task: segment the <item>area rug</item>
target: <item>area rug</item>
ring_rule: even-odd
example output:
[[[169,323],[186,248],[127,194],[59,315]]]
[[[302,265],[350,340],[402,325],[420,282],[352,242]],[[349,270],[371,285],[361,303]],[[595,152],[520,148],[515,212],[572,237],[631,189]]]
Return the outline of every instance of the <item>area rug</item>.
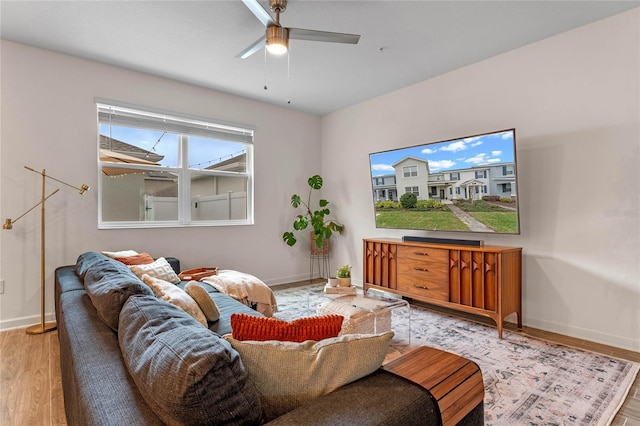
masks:
[[[418,306],[412,306],[410,327],[411,335],[411,346],[427,345],[451,352],[475,361],[482,370],[485,387],[485,425],[609,425],[622,404],[640,368],[639,364],[586,351],[527,337],[505,329],[502,340],[498,339],[496,328],[471,321],[428,310]],[[275,317],[289,320],[313,314],[313,309],[322,299],[322,286],[317,284],[280,290],[274,287],[279,311]],[[392,322],[394,330],[408,330],[409,315],[406,309],[392,310]],[[402,331],[392,344],[391,352],[402,353],[410,350],[406,334]]]

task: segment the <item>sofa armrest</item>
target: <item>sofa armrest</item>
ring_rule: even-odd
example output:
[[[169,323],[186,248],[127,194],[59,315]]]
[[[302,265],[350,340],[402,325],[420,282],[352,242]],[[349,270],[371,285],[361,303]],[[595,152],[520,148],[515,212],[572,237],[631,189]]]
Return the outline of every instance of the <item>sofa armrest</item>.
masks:
[[[381,370],[377,371],[361,379],[344,386],[328,394],[314,400],[267,423],[270,426],[327,425],[350,425],[362,426],[367,425],[404,426],[412,424],[418,424],[426,426],[433,426],[442,424],[436,401],[428,390],[392,373]]]
[[[165,258],[171,266],[176,274],[180,274],[181,270],[180,260],[176,258],[172,257],[165,257]]]

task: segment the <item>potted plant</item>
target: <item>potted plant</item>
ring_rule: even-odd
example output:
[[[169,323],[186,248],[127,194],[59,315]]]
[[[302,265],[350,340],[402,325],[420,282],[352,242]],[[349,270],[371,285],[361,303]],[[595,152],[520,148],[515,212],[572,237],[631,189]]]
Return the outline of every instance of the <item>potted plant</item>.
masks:
[[[351,266],[347,264],[342,266],[337,269],[337,275],[339,282],[339,286],[342,287],[350,287],[351,285]]]
[[[291,204],[293,208],[301,207],[306,211],[302,214],[298,214],[293,223],[293,231],[288,231],[283,234],[282,239],[290,246],[296,245],[297,240],[293,232],[306,229],[310,224],[313,229],[312,240],[312,248],[314,241],[316,247],[322,249],[328,240],[334,232],[342,233],[344,226],[333,220],[328,218],[330,211],[328,207],[329,202],[323,198],[318,201],[318,208],[313,210],[311,206],[312,193],[321,189],[324,181],[320,175],[314,175],[309,178],[307,182],[310,188],[306,202],[297,194],[291,195]]]

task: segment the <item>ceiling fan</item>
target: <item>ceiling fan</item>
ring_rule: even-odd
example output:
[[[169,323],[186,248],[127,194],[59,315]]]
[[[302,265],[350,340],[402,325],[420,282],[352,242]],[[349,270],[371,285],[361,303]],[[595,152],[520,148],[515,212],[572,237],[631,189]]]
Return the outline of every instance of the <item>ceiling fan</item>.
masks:
[[[267,49],[270,53],[277,54],[283,54],[287,52],[289,39],[352,44],[357,44],[361,35],[342,33],[330,32],[306,29],[292,28],[282,27],[279,22],[280,14],[284,12],[287,4],[287,0],[269,0],[270,8],[275,14],[275,21],[271,16],[259,3],[258,0],[241,0],[266,28],[265,34],[245,49],[240,52],[236,57],[244,59],[259,51],[266,43]]]

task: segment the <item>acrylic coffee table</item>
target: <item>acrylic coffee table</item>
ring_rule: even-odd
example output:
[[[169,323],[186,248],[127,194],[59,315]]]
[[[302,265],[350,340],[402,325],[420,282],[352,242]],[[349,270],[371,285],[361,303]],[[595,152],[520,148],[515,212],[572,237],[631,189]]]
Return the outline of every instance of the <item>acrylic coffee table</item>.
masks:
[[[373,323],[372,330],[373,333],[379,333],[387,331],[391,328],[391,311],[395,309],[406,309],[407,318],[406,331],[406,337],[410,346],[411,334],[411,305],[405,300],[397,297],[389,296],[388,294],[376,289],[370,289],[365,293],[358,289],[356,295],[348,294],[329,294],[322,292],[318,294],[315,292],[311,293],[320,297],[320,301],[315,310],[322,305],[321,312],[342,314],[346,312],[354,313],[352,312],[362,311],[370,317]],[[333,309],[325,303],[324,305],[321,303],[329,301],[338,309]],[[312,312],[310,298],[309,296],[308,301],[309,312]]]

